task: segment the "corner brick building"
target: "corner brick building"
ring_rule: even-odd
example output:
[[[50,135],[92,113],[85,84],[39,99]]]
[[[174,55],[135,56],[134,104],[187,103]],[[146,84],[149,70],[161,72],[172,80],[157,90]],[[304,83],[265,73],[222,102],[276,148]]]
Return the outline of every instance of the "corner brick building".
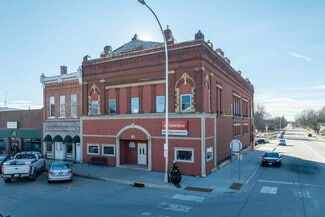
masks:
[[[165,115],[165,51],[163,43],[142,41],[135,35],[131,41],[113,51],[110,46],[106,46],[100,58],[94,59],[85,56],[82,65],[82,114],[80,119],[82,152],[83,162],[90,162],[95,158],[104,158],[108,166],[139,165],[151,171],[164,171]],[[168,74],[169,91],[168,95],[169,125],[168,158],[168,169],[175,160],[184,174],[204,177],[217,168],[218,164],[227,159],[232,154],[229,146],[230,142],[235,139],[240,141],[245,149],[253,145],[253,126],[254,88],[248,79],[242,77],[241,72],[235,70],[231,67],[229,59],[225,57],[221,49],[213,49],[211,42],[204,41],[204,35],[199,31],[191,41],[175,43],[171,29],[166,29],[165,33],[168,44],[169,65]]]

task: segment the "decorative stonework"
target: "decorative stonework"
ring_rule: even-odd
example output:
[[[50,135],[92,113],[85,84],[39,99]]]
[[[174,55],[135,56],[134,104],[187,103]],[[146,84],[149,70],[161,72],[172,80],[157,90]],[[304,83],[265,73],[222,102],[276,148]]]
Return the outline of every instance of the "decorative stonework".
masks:
[[[178,113],[180,112],[180,93],[179,95],[180,90],[179,88],[175,88],[175,112]]]
[[[191,87],[192,101],[191,109],[192,111],[193,112],[197,111],[195,109],[195,87]]]
[[[98,114],[101,114],[100,107],[101,109],[100,103],[101,105],[100,98],[100,92],[99,88],[95,85],[97,84],[93,84],[89,90],[88,93],[88,115],[91,115],[91,111],[92,107],[91,108],[92,97],[93,95],[97,95],[98,107]]]
[[[180,108],[180,88],[182,84],[187,84],[191,85],[191,90],[190,94],[192,95],[192,100],[191,111],[195,112],[195,83],[194,79],[191,78],[185,71],[180,78],[175,82],[175,112],[179,113],[181,111]]]

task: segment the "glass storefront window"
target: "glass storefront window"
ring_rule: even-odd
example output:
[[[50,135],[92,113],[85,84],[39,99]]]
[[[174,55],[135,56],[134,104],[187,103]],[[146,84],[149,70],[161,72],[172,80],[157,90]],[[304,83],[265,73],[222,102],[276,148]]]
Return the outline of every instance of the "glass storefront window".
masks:
[[[193,149],[185,148],[176,148],[175,151],[175,158],[177,161],[184,162],[194,162],[194,151]]]

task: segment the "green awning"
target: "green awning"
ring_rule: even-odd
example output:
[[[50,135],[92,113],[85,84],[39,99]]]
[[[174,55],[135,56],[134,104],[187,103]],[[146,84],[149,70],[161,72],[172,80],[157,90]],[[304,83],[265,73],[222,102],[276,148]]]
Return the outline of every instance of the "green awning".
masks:
[[[53,142],[63,142],[63,140],[62,136],[58,135],[57,135],[53,138]]]
[[[69,135],[65,136],[65,138],[63,140],[64,143],[71,143],[72,141],[72,137]]]
[[[44,137],[43,141],[46,142],[52,142],[52,137],[48,134]]]
[[[7,137],[12,137],[12,130],[8,129],[0,129],[0,137],[9,138]]]
[[[75,135],[72,140],[73,143],[80,143],[80,137],[77,135]]]
[[[41,132],[40,130],[32,129],[0,129],[0,137],[11,138],[15,138],[32,139],[41,139]]]

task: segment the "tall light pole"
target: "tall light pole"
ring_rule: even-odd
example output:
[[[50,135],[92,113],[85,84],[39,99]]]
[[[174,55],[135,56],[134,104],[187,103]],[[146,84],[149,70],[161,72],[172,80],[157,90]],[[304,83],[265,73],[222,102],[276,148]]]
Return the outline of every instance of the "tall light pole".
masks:
[[[163,36],[165,49],[165,138],[164,151],[165,165],[165,169],[164,182],[168,182],[168,138],[169,124],[168,119],[169,121],[168,114],[168,89],[168,55],[167,40],[160,22],[157,16],[152,9],[148,6],[144,0],[138,0],[138,2],[146,6],[151,12],[154,16],[160,28],[161,32]]]

